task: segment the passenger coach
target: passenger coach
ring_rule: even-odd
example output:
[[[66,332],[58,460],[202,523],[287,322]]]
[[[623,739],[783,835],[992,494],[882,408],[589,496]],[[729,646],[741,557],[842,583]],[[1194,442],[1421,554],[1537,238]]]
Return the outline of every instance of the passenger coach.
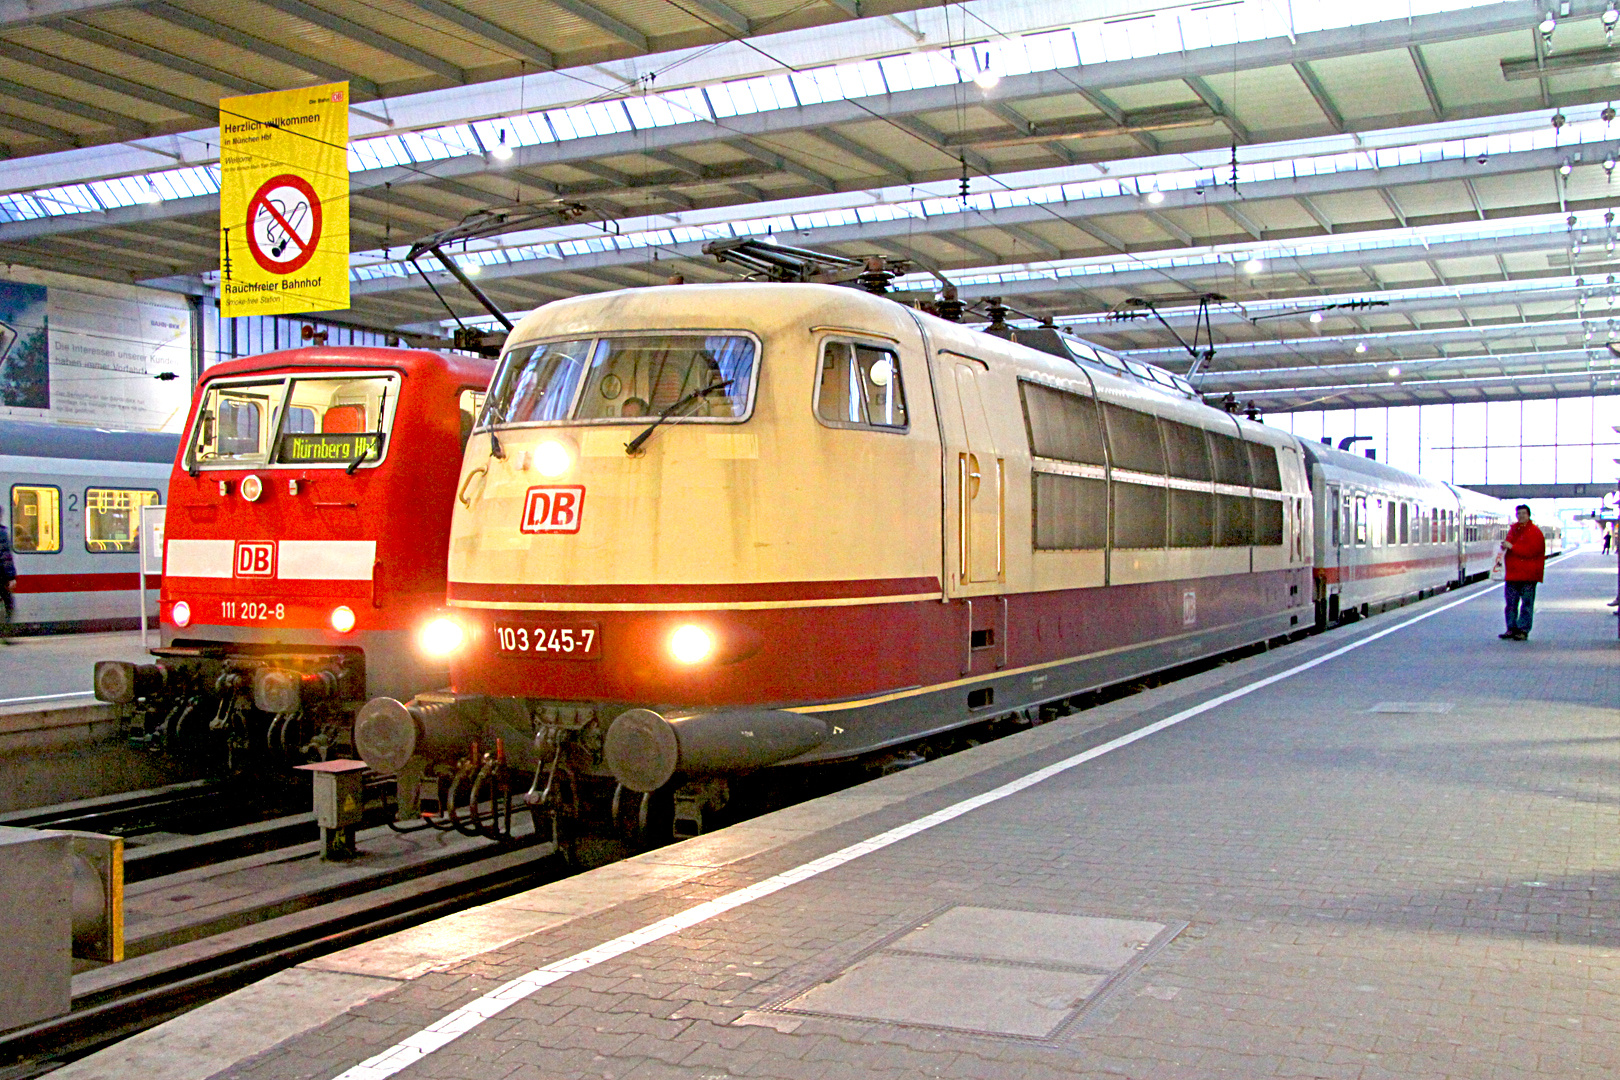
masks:
[[[592,793],[645,792],[770,764],[846,759],[995,715],[1025,711],[1097,686],[1291,632],[1310,620],[1310,506],[1304,463],[1290,436],[1200,405],[1175,389],[1121,378],[1103,363],[1047,355],[848,288],[738,284],[652,288],[559,301],[541,308],[515,328],[463,465],[450,545],[449,600],[456,614],[429,635],[450,654],[453,694],[368,704],[356,723],[359,750],[377,769],[450,768],[472,739],[502,740],[510,761],[564,771],[574,803]]]
[[[138,535],[140,507],[163,503],[179,436],[154,433],[109,431],[54,424],[0,421],[0,484],[6,492],[5,524],[10,532],[19,576],[15,586],[16,621],[23,630],[88,630],[136,627],[140,620]],[[154,597],[144,604],[147,616],[157,614]],[[155,590],[160,582],[153,577],[148,585]]]

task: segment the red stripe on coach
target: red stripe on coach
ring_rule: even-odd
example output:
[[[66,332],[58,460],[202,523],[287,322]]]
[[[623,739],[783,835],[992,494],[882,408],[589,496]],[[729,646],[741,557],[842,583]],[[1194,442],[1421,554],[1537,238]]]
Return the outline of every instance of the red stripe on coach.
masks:
[[[15,594],[31,594],[76,592],[136,591],[139,587],[139,573],[121,573],[41,574],[27,574],[19,576],[11,588]],[[147,574],[147,586],[150,590],[161,586],[161,578],[155,574]]]
[[[450,582],[448,592],[449,600],[473,602],[556,603],[614,604],[619,603],[703,603],[778,602],[875,598],[937,593],[941,590],[938,577],[832,581],[778,582],[722,584],[633,584],[617,585],[505,584]]]

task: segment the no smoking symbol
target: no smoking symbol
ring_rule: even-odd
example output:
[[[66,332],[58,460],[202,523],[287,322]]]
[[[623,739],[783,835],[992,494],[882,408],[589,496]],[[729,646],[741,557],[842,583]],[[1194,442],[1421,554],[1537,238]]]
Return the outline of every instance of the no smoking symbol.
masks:
[[[285,173],[266,181],[254,195],[248,206],[246,228],[249,248],[256,262],[268,273],[287,274],[299,270],[313,257],[320,239],[322,224],[321,202],[310,184],[301,177]]]

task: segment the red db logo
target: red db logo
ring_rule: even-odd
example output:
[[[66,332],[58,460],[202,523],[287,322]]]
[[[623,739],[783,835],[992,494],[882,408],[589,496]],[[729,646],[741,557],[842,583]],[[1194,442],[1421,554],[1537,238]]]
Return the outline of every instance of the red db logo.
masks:
[[[527,490],[520,530],[527,534],[560,533],[575,533],[579,531],[585,490],[584,486],[549,486],[531,488]]]
[[[234,577],[260,577],[273,578],[275,574],[275,546],[273,542],[238,541],[235,546]]]

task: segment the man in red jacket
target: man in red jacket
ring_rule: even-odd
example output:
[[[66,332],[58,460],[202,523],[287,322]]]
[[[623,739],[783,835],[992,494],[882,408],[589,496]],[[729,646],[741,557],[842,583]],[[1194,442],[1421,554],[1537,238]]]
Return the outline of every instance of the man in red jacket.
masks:
[[[1505,572],[1504,584],[1506,629],[1499,637],[1510,640],[1526,640],[1531,629],[1537,584],[1543,580],[1546,548],[1544,535],[1532,521],[1530,507],[1521,503],[1515,509],[1516,523],[1510,527],[1501,545]]]

